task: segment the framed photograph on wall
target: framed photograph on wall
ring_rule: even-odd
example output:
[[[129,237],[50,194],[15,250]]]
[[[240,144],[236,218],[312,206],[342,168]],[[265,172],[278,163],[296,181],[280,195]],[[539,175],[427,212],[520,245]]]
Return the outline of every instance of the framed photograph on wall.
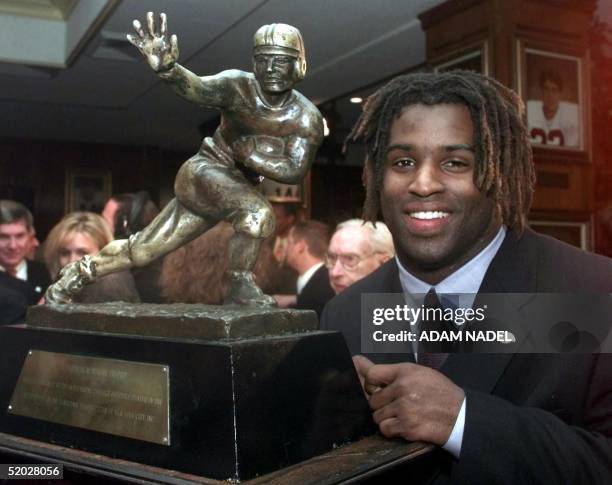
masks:
[[[586,70],[584,57],[574,53],[552,51],[524,41],[518,41],[517,53],[518,57],[518,90],[526,105],[528,135],[533,145],[538,147],[578,151],[587,151],[588,116]]]
[[[433,72],[442,72],[454,70],[466,70],[476,72],[482,74],[489,75],[490,71],[489,62],[489,49],[488,42],[486,41],[465,48],[465,47],[444,55],[432,61]]]
[[[528,225],[536,232],[547,235],[560,240],[584,250],[588,251],[592,250],[592,225],[590,221],[565,221],[543,220],[531,220]]]
[[[280,183],[270,179],[266,178],[263,181],[259,186],[260,190],[263,194],[270,202],[287,203],[300,203],[303,209],[308,209],[310,205],[310,173],[309,171],[300,184],[293,185]]]
[[[110,170],[85,169],[67,169],[66,174],[65,203],[65,212],[68,213],[76,211],[88,211],[97,213],[101,213],[107,200],[109,199],[112,193],[111,180],[111,174]]]

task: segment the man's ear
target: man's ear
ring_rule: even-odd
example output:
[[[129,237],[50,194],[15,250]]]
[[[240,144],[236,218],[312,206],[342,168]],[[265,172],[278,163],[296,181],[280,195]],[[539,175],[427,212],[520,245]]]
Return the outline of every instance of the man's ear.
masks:
[[[386,254],[380,254],[379,256],[379,260],[381,265],[388,261],[393,256]]]
[[[305,240],[304,239],[296,241],[296,245],[298,246],[298,251],[299,253],[303,253],[308,251],[308,247]]]

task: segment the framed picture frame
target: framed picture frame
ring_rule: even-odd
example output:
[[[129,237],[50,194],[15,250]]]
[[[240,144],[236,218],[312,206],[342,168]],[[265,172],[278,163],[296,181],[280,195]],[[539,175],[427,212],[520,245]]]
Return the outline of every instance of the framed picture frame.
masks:
[[[489,42],[485,40],[467,47],[452,51],[433,60],[431,64],[434,72],[442,72],[459,69],[464,70],[473,71],[481,74],[490,75],[491,69],[490,65]]]
[[[88,169],[66,169],[65,204],[65,213],[77,211],[88,211],[97,213],[101,213],[107,200],[112,196],[111,174],[110,170]]]
[[[592,247],[593,236],[592,231],[592,225],[591,221],[566,221],[544,220],[529,220],[529,226],[536,232],[550,236],[575,246],[586,251],[590,251]]]
[[[571,49],[555,49],[546,44],[519,39],[517,43],[517,90],[525,103],[529,138],[533,146],[539,148],[578,152],[587,152],[589,139],[588,72],[585,55]]]

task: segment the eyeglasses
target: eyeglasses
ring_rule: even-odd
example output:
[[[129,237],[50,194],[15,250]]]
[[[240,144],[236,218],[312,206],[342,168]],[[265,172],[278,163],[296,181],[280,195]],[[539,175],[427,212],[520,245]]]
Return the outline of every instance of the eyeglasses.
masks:
[[[327,253],[325,260],[325,265],[328,269],[332,269],[335,265],[337,261],[340,261],[341,266],[348,271],[355,270],[361,262],[376,254],[376,252],[373,252],[367,255],[363,256],[354,253],[344,254],[339,254]]]

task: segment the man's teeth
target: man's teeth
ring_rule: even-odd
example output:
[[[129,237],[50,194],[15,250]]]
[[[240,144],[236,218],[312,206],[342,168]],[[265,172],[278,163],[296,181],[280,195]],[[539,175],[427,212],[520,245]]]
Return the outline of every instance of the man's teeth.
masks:
[[[422,211],[420,212],[410,212],[410,216],[417,219],[437,219],[449,217],[449,213],[440,211]]]

